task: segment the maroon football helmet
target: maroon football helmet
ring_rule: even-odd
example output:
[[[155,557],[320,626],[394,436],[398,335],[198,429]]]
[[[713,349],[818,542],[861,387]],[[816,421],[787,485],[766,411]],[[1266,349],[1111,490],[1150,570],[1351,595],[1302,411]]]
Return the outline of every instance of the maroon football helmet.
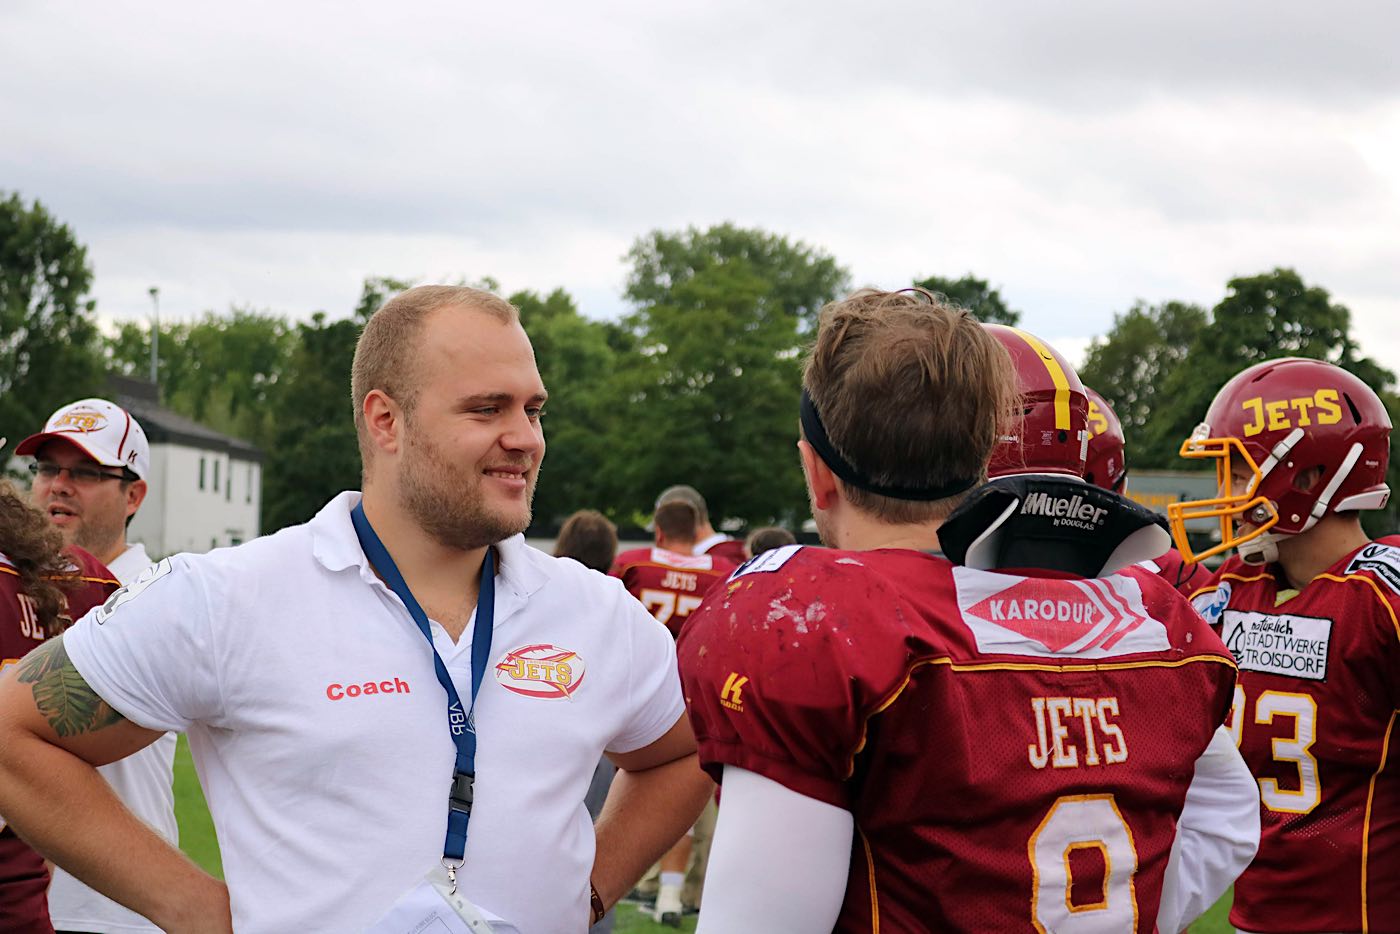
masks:
[[[1181,448],[1181,457],[1216,461],[1218,495],[1214,498],[1171,504],[1168,514],[1179,549],[1191,561],[1236,547],[1244,560],[1259,563],[1277,559],[1277,537],[1304,533],[1328,513],[1385,508],[1390,492],[1385,482],[1392,422],[1377,394],[1354,375],[1333,364],[1311,359],[1283,358],[1254,365],[1232,378],[1217,394],[1204,420]],[[1193,556],[1186,542],[1184,522],[1200,518],[1220,520],[1221,544]],[[1242,520],[1247,527],[1238,531],[1235,520]]]
[[[1058,474],[1083,478],[1089,436],[1087,429],[1089,402],[1083,385],[1073,367],[1055,350],[1034,336],[1022,330],[997,324],[983,324],[985,328],[1002,343],[1010,355],[1017,373],[1022,405],[1022,419],[994,448],[989,468],[991,478],[1020,474]]]
[[[1123,493],[1127,473],[1125,459],[1125,435],[1120,421],[1113,409],[1099,393],[1086,385],[1085,390],[1089,400],[1088,420],[1089,442],[1084,478],[1088,482],[1117,493]]]

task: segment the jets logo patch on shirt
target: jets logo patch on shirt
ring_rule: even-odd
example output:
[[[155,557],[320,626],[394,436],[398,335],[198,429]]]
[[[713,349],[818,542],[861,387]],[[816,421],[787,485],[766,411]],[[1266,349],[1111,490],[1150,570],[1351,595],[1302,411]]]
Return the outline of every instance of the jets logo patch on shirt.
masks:
[[[114,592],[100,608],[95,611],[93,619],[99,625],[104,624],[121,606],[137,597],[157,580],[171,573],[173,566],[170,559],[166,558],[146,569],[131,583]]]
[[[1348,565],[1345,571],[1347,575],[1363,570],[1372,572],[1383,581],[1393,590],[1400,594],[1400,550],[1390,545],[1372,543],[1361,549]]]
[[[1326,679],[1332,620],[1323,618],[1269,614],[1249,611],[1227,610],[1223,613],[1223,640],[1236,659],[1239,669],[1322,681]]]
[[[495,667],[495,676],[505,689],[524,696],[546,699],[568,699],[578,690],[585,677],[585,662],[576,652],[546,642],[518,647],[506,653]]]

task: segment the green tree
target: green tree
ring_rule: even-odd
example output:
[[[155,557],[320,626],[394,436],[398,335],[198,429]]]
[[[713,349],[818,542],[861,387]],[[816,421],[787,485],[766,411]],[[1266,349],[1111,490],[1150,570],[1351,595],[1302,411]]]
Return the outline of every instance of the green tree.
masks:
[[[612,437],[622,429],[625,418],[613,380],[618,355],[609,343],[610,325],[584,317],[566,291],[557,288],[544,297],[530,290],[513,293],[508,299],[520,309],[522,323],[530,337],[541,374],[550,396],[544,422],[548,450],[534,501],[535,522],[542,527],[554,528],[575,509],[594,508],[616,513],[615,490],[606,480],[613,463]]]
[[[50,413],[62,404],[98,393],[103,382],[103,367],[93,301],[88,298],[92,277],[85,250],[68,226],[54,219],[38,201],[27,206],[17,193],[0,200],[0,434],[14,438],[40,429]]]
[[[616,436],[613,478],[623,483],[619,496],[637,512],[647,512],[659,489],[679,481],[694,484],[707,496],[713,518],[742,517],[752,523],[807,514],[800,471],[792,446],[796,438],[796,415],[800,383],[800,318],[790,311],[776,285],[741,255],[678,278],[662,301],[643,306],[625,320],[637,343],[637,352],[623,358],[617,382],[625,394],[626,422]]]
[[[798,319],[806,329],[814,323],[818,310],[845,290],[849,273],[825,252],[779,235],[726,223],[702,230],[692,227],[681,233],[655,231],[637,240],[624,258],[631,266],[625,287],[624,296],[638,306],[660,305],[672,300],[676,289],[708,270],[741,261],[752,274],[766,284],[768,305]]]
[[[271,428],[265,450],[262,526],[265,533],[308,520],[337,492],[360,487],[360,460],[350,398],[350,369],[362,322],[351,318],[329,321],[323,312],[314,313],[310,322],[297,325],[294,346],[285,375],[278,380],[270,398]]]
[[[1079,373],[1084,383],[1105,396],[1122,422],[1128,443],[1127,456],[1131,467],[1179,468],[1185,465],[1176,456],[1181,441],[1154,431],[1164,410],[1171,409],[1172,402],[1162,390],[1187,365],[1189,352],[1208,325],[1208,312],[1196,305],[1174,301],[1154,306],[1139,301],[1125,313],[1116,314],[1109,334],[1092,342]]]
[[[1014,326],[1020,322],[1021,313],[1008,307],[997,289],[991,287],[987,280],[979,279],[969,273],[958,279],[952,279],[936,276],[931,276],[914,281],[915,286],[940,294],[952,302],[971,311],[980,321]]]
[[[1378,392],[1387,392],[1394,383],[1395,375],[1361,354],[1350,332],[1350,311],[1332,300],[1325,288],[1307,285],[1294,270],[1281,268],[1268,273],[1229,280],[1225,298],[1213,308],[1211,324],[1194,337],[1185,365],[1163,378],[1161,398],[1145,439],[1153,450],[1176,450],[1204,416],[1217,391],[1240,370],[1263,360],[1292,356],[1326,360],[1351,371]]]
[[[267,447],[271,432],[270,400],[279,380],[285,375],[295,343],[295,333],[282,316],[236,307],[224,315],[208,312],[193,322],[164,322],[161,327],[158,375],[163,403],[173,410],[227,434]],[[148,376],[150,329],[127,321],[107,341],[110,368],[125,375]]]

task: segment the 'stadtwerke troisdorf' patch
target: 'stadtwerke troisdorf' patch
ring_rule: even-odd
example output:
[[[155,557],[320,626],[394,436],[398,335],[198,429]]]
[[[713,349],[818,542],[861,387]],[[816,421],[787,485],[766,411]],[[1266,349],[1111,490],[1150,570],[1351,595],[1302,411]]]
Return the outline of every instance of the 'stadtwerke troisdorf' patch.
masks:
[[[1326,680],[1332,620],[1323,618],[1272,614],[1248,611],[1226,610],[1222,616],[1222,636],[1227,647],[1235,657],[1240,669],[1322,681]]]

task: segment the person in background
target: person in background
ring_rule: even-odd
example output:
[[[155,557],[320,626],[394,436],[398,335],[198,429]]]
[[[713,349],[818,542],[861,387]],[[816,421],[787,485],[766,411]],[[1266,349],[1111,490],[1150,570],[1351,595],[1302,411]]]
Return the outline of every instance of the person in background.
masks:
[[[1092,388],[1085,386],[1089,402],[1088,426],[1089,437],[1084,478],[1087,482],[1119,494],[1124,494],[1127,474],[1125,433],[1120,420],[1107,400]],[[1185,561],[1174,546],[1162,555],[1144,561],[1140,566],[1147,572],[1158,574],[1188,599],[1210,579],[1211,571],[1202,563]]]
[[[788,529],[780,527],[764,527],[752,531],[748,536],[745,542],[745,553],[749,559],[771,550],[785,546],[796,544],[796,538]]]
[[[572,558],[590,569],[607,574],[612,566],[618,549],[617,527],[601,513],[594,510],[579,510],[568,517],[561,527],[553,552],[554,556]]]
[[[693,487],[686,485],[676,485],[666,489],[658,497],[655,504],[657,508],[666,503],[676,501],[688,503],[694,508],[698,517],[697,536],[692,552],[697,555],[713,554],[736,565],[740,564],[746,559],[742,542],[715,530],[710,521],[707,504],[703,496]]]
[[[1262,834],[1258,856],[1236,883],[1229,921],[1241,931],[1400,931],[1400,734],[1400,535],[1371,540],[1361,523],[1361,511],[1383,509],[1392,494],[1386,482],[1393,419],[1378,394],[1356,376],[1331,363],[1288,357],[1255,364],[1227,381],[1180,452],[1188,461],[1213,463],[1221,486],[1218,496],[1168,507],[1178,546],[1188,559],[1235,551],[1192,602],[1218,628],[1241,669],[1229,729],[1257,781],[1262,801]],[[1192,556],[1185,525],[1194,518],[1219,522],[1221,543]]]
[[[88,553],[74,546],[65,547],[63,539],[42,514],[28,505],[8,481],[0,480],[0,671],[14,666],[45,640],[63,631],[72,619],[103,603],[118,586],[110,572]],[[0,930],[14,934],[48,934],[53,931],[46,897],[51,877],[43,858],[0,819]],[[46,674],[36,671],[29,676],[41,683]]]
[[[601,513],[594,510],[579,510],[567,518],[560,530],[553,553],[555,557],[572,558],[592,570],[606,574],[614,561],[618,547],[617,527]],[[584,800],[591,817],[596,821],[606,800],[616,768],[604,755],[599,761]],[[611,934],[615,923],[616,907],[610,907],[604,917],[592,925],[589,934]]]
[[[16,454],[33,456],[31,500],[70,544],[84,548],[104,563],[123,586],[133,584],[152,563],[142,544],[127,541],[127,529],[148,495],[151,461],[147,437],[140,423],[126,410],[107,400],[91,397],[62,406],[51,415],[42,431],[26,438],[16,447]],[[126,758],[100,767],[99,771],[128,809],[173,845],[178,845],[178,827],[174,811],[173,768],[178,738],[167,732],[151,745]],[[149,921],[80,882],[62,868],[55,868],[49,894],[50,911],[56,930],[108,934],[158,931]]]
[[[677,637],[687,619],[711,589],[721,585],[736,566],[717,554],[696,554],[695,549],[701,534],[701,521],[696,507],[687,498],[671,498],[657,505],[653,516],[655,547],[629,550],[618,555],[611,571],[657,620]],[[684,911],[683,891],[692,855],[697,846],[697,825],[704,834],[709,822],[704,817],[661,858],[658,890],[653,912],[654,921],[678,928]],[[701,836],[700,845],[707,843],[707,837]],[[703,865],[693,871],[703,874]]]

